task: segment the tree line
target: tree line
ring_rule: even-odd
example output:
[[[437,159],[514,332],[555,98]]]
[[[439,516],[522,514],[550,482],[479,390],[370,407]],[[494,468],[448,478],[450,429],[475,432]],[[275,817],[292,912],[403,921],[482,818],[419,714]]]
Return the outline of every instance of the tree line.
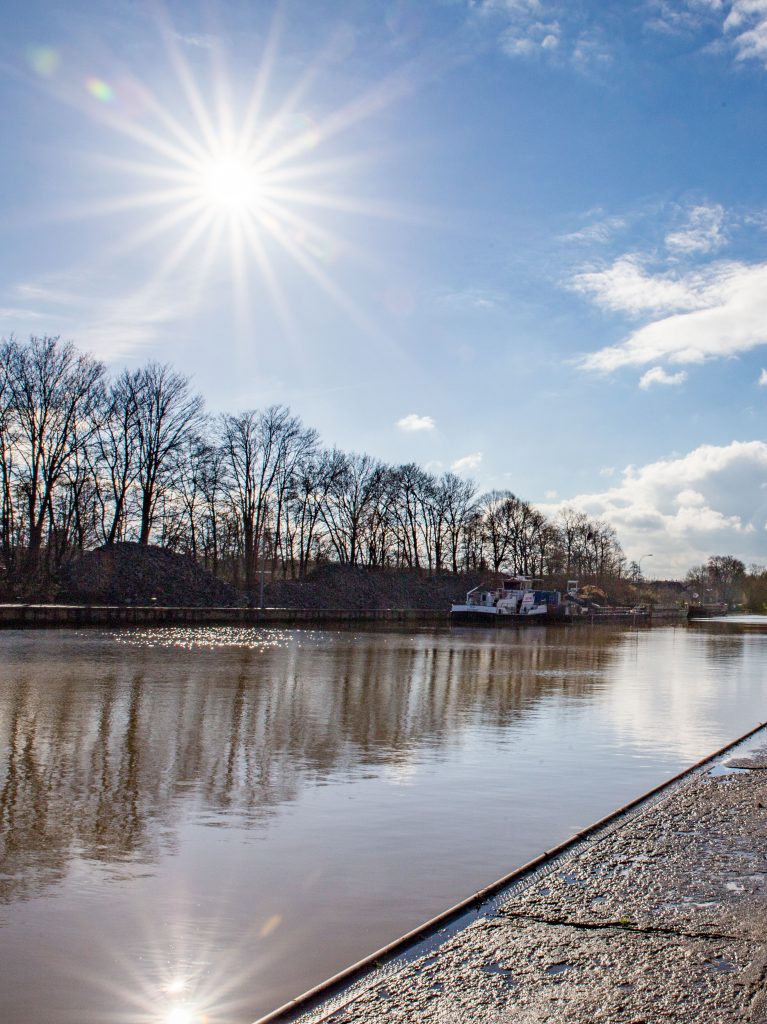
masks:
[[[743,605],[748,611],[760,613],[767,612],[767,567],[754,563],[747,568],[744,562],[731,555],[717,555],[711,557],[704,563],[690,569],[686,577],[686,582],[691,591],[697,595],[696,599],[702,602],[725,602],[731,607],[735,605]]]
[[[12,337],[0,342],[0,566],[8,582],[51,576],[74,557],[91,548],[123,542],[154,543],[194,557],[214,573],[250,591],[265,564],[272,574],[298,578],[319,561],[334,561],[352,566],[391,567],[434,571],[495,570],[535,576],[558,575],[600,580],[625,575],[626,561],[613,528],[576,510],[564,509],[552,519],[508,490],[479,494],[474,483],[451,472],[434,474],[413,463],[391,466],[371,456],[323,446],[318,434],[285,406],[211,415],[187,378],[168,365],[154,362],[110,376],[100,361],[55,337],[33,337],[23,343]]]

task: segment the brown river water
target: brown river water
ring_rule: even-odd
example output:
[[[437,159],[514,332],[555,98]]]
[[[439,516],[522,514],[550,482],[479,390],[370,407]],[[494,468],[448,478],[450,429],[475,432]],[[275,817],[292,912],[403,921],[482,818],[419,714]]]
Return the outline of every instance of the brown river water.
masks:
[[[24,1024],[246,1024],[558,842],[767,718],[767,634],[749,626],[709,624],[641,629],[582,626],[507,630],[309,630],[204,628],[127,631],[11,631],[0,634],[0,1021]]]

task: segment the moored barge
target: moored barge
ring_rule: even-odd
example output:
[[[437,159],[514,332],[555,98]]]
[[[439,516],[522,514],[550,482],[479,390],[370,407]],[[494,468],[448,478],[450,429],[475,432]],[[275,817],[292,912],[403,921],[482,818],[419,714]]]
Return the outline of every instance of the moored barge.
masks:
[[[543,589],[535,585],[540,582],[525,576],[512,576],[504,579],[500,587],[494,588],[480,585],[469,591],[464,602],[451,605],[451,621],[457,624],[495,625],[500,623],[561,621],[588,614],[577,594],[578,581],[569,581],[567,593],[563,596],[560,591]]]
[[[500,587],[478,586],[467,593],[465,602],[451,605],[450,616],[454,625],[475,625],[488,627],[515,624],[540,624],[582,621],[591,622],[607,622],[619,620],[651,620],[651,610],[645,606],[631,607],[604,607],[579,594],[577,580],[568,580],[566,592],[541,588],[540,581],[524,576],[511,576],[504,579]]]

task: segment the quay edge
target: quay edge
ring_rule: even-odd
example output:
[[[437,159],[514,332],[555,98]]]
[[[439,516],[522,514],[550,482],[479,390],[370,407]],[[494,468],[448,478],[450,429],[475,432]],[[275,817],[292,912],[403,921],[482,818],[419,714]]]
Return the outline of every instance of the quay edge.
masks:
[[[424,624],[448,624],[447,612],[418,609],[392,609],[356,610],[229,607],[138,606],[1,604],[0,609],[0,629],[37,628],[70,628],[169,625],[323,625],[379,623]]]
[[[318,1024],[333,1017],[343,1006],[356,999],[367,989],[366,980],[374,976],[378,969],[407,956],[430,939],[438,946],[442,941],[440,933],[445,933],[445,939],[460,931],[482,914],[482,910],[515,886],[548,865],[575,852],[584,840],[593,838],[603,830],[622,825],[621,819],[630,820],[632,815],[663,794],[767,728],[767,722],[762,722],[738,737],[578,832],[563,842],[549,849],[436,916],[255,1021],[254,1024],[292,1024],[297,1021]]]
[[[430,609],[372,609],[364,610],[226,607],[141,606],[24,604],[0,604],[0,629],[17,629],[115,627],[167,625],[224,625],[247,626],[254,625],[311,626],[354,624],[450,625],[450,612]],[[583,617],[582,623],[648,623],[658,620],[667,621],[686,618],[685,609],[658,610],[651,616],[641,617],[607,611]],[[504,625],[533,625],[535,620],[506,615]],[[484,620],[480,624],[490,627],[503,624]],[[453,625],[466,624],[452,620]]]

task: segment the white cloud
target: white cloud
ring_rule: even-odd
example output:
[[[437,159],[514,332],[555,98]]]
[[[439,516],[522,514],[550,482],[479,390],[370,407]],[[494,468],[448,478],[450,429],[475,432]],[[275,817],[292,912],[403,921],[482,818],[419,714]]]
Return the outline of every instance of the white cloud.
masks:
[[[676,364],[690,364],[738,354],[767,343],[767,264],[720,263],[685,274],[664,273],[653,275],[645,273],[637,256],[625,256],[604,270],[578,274],[570,287],[592,297],[602,307],[635,315],[642,312],[667,314],[635,331],[622,343],[604,348],[585,357],[581,363],[584,368],[605,371],[631,365],[639,366],[664,361]]]
[[[9,320],[14,326],[20,322],[43,319],[43,314],[33,309],[18,307],[0,307],[0,320]]]
[[[580,229],[560,236],[562,241],[588,244],[603,244],[609,241],[614,234],[627,226],[627,221],[624,217],[616,216],[603,218],[586,225]]]
[[[668,386],[679,385],[686,381],[687,375],[685,371],[681,371],[675,374],[668,374],[662,367],[656,366],[647,371],[640,379],[639,383],[639,387],[643,389],[647,389],[656,384]]]
[[[434,420],[431,416],[412,413],[403,417],[397,421],[396,426],[401,430],[407,432],[433,431],[436,425]]]
[[[688,0],[681,6],[668,0],[651,0],[650,6],[658,11],[657,16],[648,21],[648,27],[661,31],[674,32],[683,31],[692,32],[701,30],[705,25],[718,22],[724,38],[734,47],[737,61],[756,60],[767,66],[767,0]],[[722,47],[708,46],[708,50],[715,52]]]
[[[455,472],[462,473],[476,471],[481,464],[483,456],[481,452],[475,452],[457,459],[450,468]]]
[[[178,32],[172,32],[174,38],[188,46],[205,49],[213,49],[216,44],[216,37],[209,34],[200,34],[190,33],[186,34]]]
[[[498,308],[504,304],[504,297],[498,292],[480,288],[466,288],[466,289],[445,293],[437,297],[436,301],[439,306],[463,312],[470,311],[488,312]]]
[[[572,290],[589,296],[604,309],[636,315],[647,313],[668,313],[695,310],[716,302],[721,297],[732,268],[727,264],[686,273],[671,271],[653,274],[644,269],[645,260],[640,254],[630,253],[619,257],[609,266],[578,273],[572,279],[569,286]]]
[[[580,34],[573,44],[571,59],[573,64],[584,70],[609,64],[612,60],[612,56],[606,43],[599,34],[586,32]]]
[[[700,205],[692,207],[688,212],[686,224],[680,230],[668,233],[665,240],[667,248],[673,252],[681,254],[708,253],[720,248],[725,244],[726,238],[723,228],[725,212],[721,205],[716,204],[712,206]]]
[[[767,443],[760,441],[735,441],[725,446],[704,445],[685,455],[657,461],[638,468],[628,467],[614,487],[600,493],[581,494],[560,504],[579,507],[593,516],[603,517],[614,526],[629,559],[653,551],[653,573],[659,576],[683,575],[691,565],[700,563],[713,554],[733,554],[747,562],[764,561],[767,553]]]
[[[513,58],[526,58],[547,57],[560,64],[567,63],[581,70],[587,71],[610,60],[608,47],[596,30],[584,22],[583,12],[559,0],[476,0],[469,5],[479,15],[498,28],[498,44],[503,52]]]
[[[13,290],[14,296],[24,301],[27,308],[5,311],[19,315],[12,317],[14,332],[21,336],[27,333],[55,335],[74,342],[78,347],[106,360],[121,358],[142,347],[163,338],[168,325],[182,318],[186,310],[180,302],[153,287],[122,295],[90,295],[79,290],[75,278],[67,275],[58,275],[47,281],[18,283]]]
[[[767,369],[762,369],[760,375],[758,382],[759,386],[767,386]]]
[[[767,67],[767,0],[733,0],[731,8],[724,22],[724,31],[730,35],[736,50],[738,60],[742,61],[752,59],[758,60]]]
[[[686,5],[679,4],[678,0],[649,0],[647,7],[654,13],[646,23],[646,27],[657,32],[670,35],[692,34],[698,31],[708,22],[712,21],[712,17],[723,8],[723,0],[687,0]]]

